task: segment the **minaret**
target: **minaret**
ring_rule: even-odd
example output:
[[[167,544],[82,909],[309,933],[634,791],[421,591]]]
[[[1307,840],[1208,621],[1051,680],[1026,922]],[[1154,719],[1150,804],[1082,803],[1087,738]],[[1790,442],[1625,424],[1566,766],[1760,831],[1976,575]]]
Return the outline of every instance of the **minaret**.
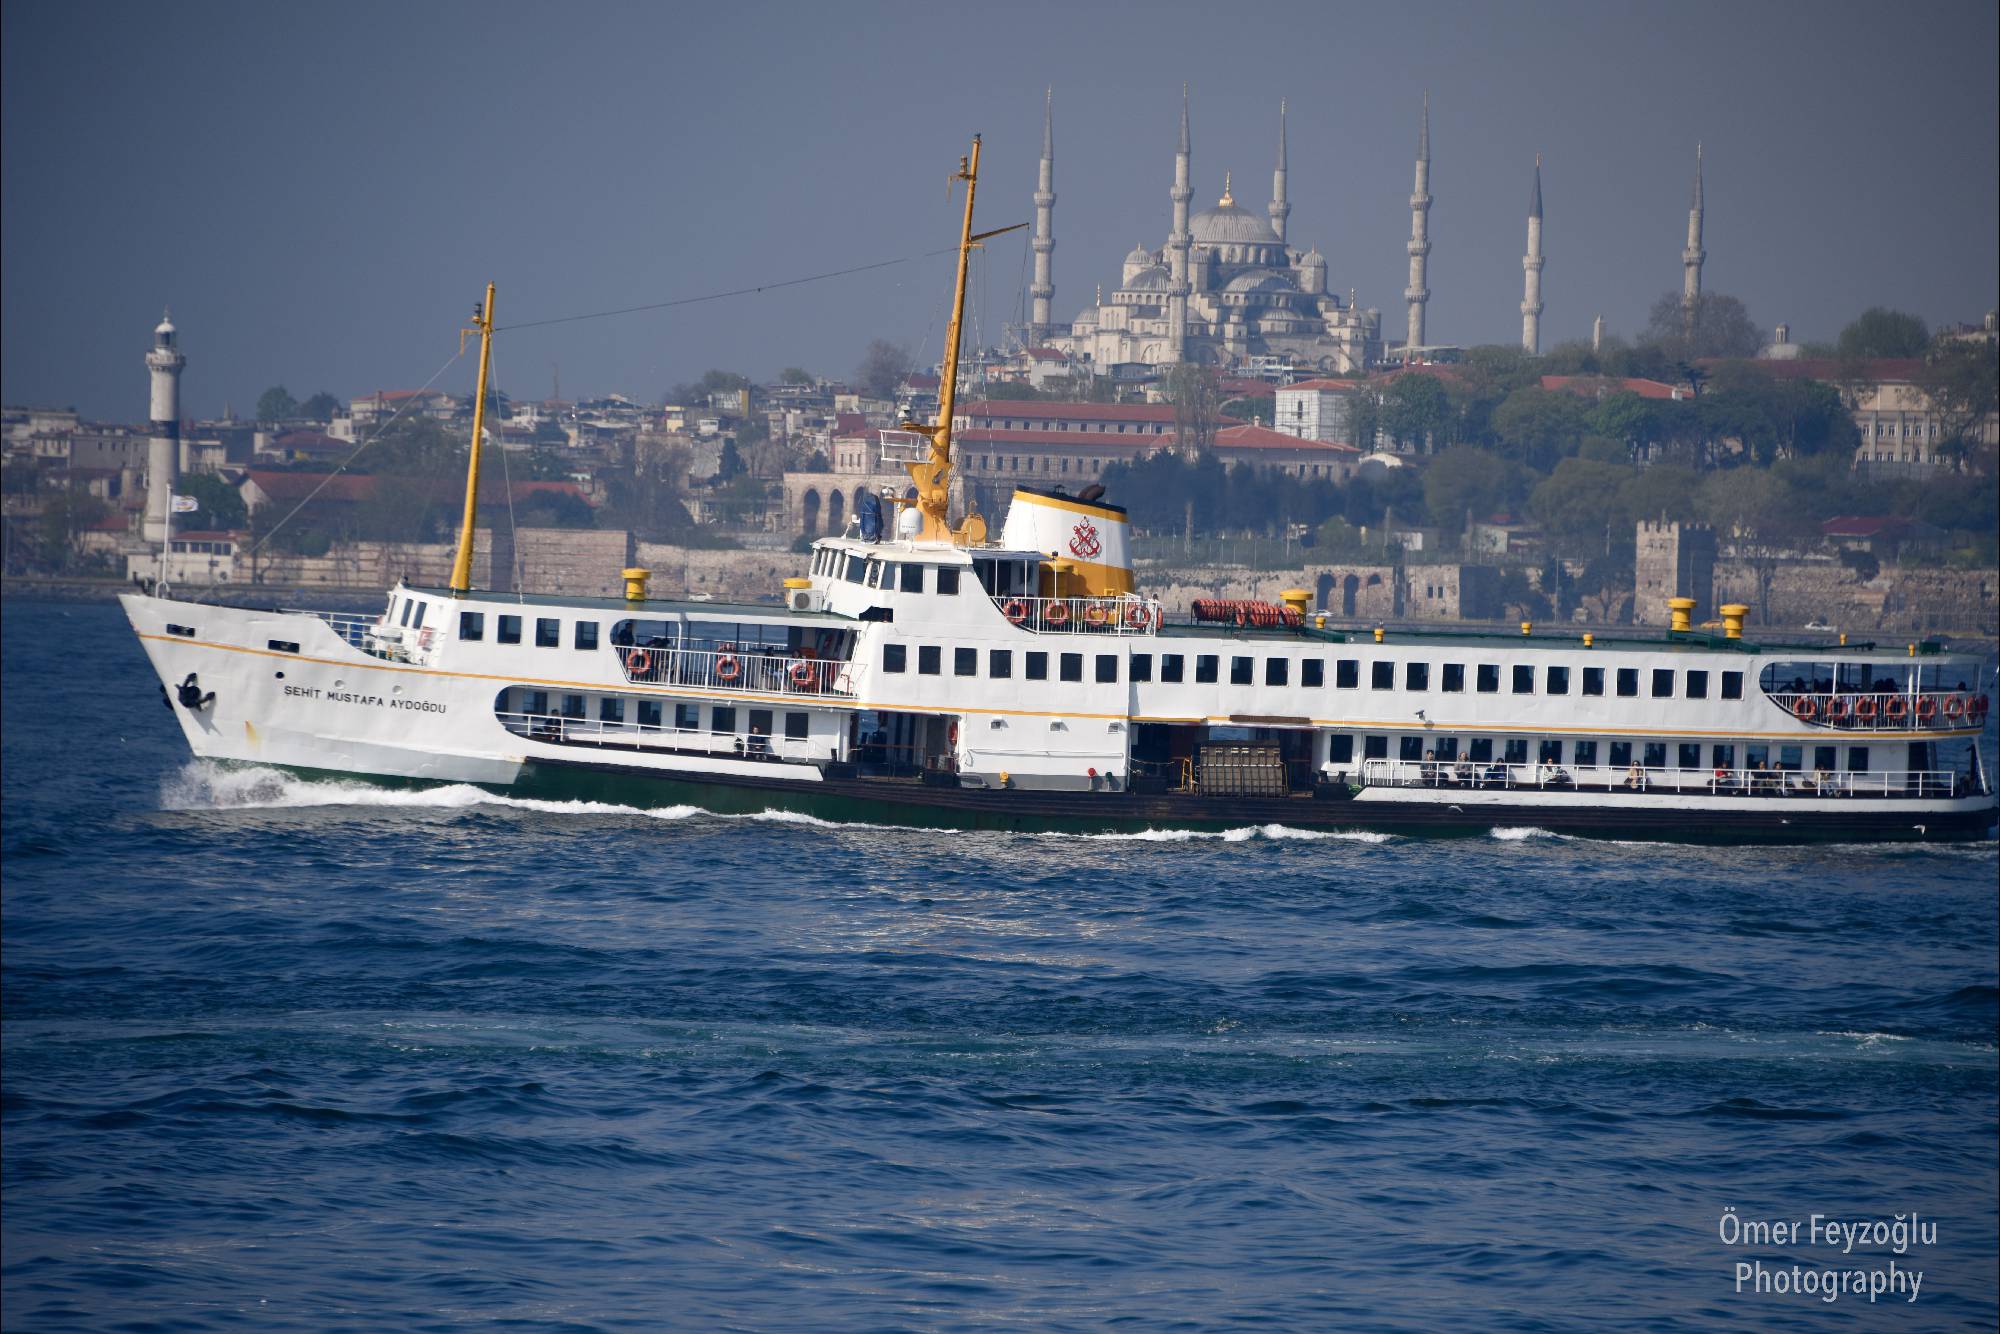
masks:
[[[1038,187],[1034,196],[1036,223],[1032,246],[1034,254],[1034,278],[1030,290],[1033,304],[1029,343],[1038,347],[1046,337],[1051,320],[1052,283],[1052,254],[1055,244],[1052,233],[1052,211],[1055,198],[1053,180],[1052,88],[1046,94],[1044,138],[1039,168]]]
[[[1171,192],[1173,225],[1168,240],[1172,284],[1169,295],[1169,337],[1176,362],[1184,359],[1187,334],[1187,301],[1191,289],[1189,277],[1191,236],[1189,221],[1189,203],[1192,197],[1191,178],[1191,158],[1187,85],[1184,83],[1178,147],[1175,162],[1175,180]]]
[[[1539,354],[1539,321],[1544,308],[1541,296],[1541,272],[1544,266],[1542,239],[1543,213],[1540,172],[1541,158],[1537,153],[1533,189],[1527,224],[1527,250],[1524,256],[1524,298],[1520,308],[1523,317],[1522,347],[1531,354]]]
[[[147,500],[142,530],[147,543],[164,543],[169,535],[171,519],[171,498],[177,481],[179,461],[179,377],[187,361],[177,346],[177,332],[168,310],[155,329],[155,344],[144,359],[150,373],[150,424],[147,477]]]
[[[1603,317],[1600,313],[1594,320],[1591,346],[1594,353],[1601,352],[1605,328],[1605,322]]]
[[[1271,220],[1272,227],[1281,246],[1287,241],[1287,222],[1291,207],[1288,201],[1287,182],[1286,103],[1281,99],[1281,120],[1277,159],[1273,180],[1273,196],[1267,210]]]
[[[1691,328],[1695,310],[1701,295],[1701,272],[1705,257],[1703,246],[1704,205],[1703,194],[1702,148],[1698,142],[1697,155],[1697,168],[1694,180],[1692,200],[1688,221],[1687,244],[1683,252],[1684,275],[1683,302],[1685,320]]]
[[[1429,189],[1430,153],[1428,130],[1428,95],[1426,91],[1420,127],[1420,135],[1415,164],[1414,188],[1410,201],[1412,212],[1412,232],[1407,247],[1410,259],[1409,284],[1405,292],[1408,309],[1407,348],[1425,346],[1425,314],[1429,291],[1427,287],[1427,257],[1431,247],[1428,238],[1427,215],[1433,201]]]

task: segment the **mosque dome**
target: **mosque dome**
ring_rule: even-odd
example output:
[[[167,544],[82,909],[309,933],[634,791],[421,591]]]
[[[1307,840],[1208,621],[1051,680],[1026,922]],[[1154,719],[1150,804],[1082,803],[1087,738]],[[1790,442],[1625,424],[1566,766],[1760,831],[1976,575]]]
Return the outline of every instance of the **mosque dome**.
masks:
[[[1171,285],[1171,277],[1166,269],[1156,266],[1149,266],[1133,276],[1125,285],[1126,290],[1137,291],[1167,290]]]
[[[1153,256],[1141,245],[1135,249],[1126,256],[1124,262],[1125,266],[1135,266],[1142,269],[1153,265]]]
[[[1296,286],[1287,278],[1279,273],[1268,271],[1252,271],[1239,274],[1228,281],[1224,288],[1225,293],[1249,293],[1256,292],[1293,294],[1297,292]]]

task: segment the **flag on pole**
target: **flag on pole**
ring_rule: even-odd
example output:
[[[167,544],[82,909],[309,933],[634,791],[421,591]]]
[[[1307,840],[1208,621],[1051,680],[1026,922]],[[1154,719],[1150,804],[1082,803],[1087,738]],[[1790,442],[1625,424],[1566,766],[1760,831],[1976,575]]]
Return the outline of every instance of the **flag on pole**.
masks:
[[[171,498],[171,509],[173,513],[189,513],[198,511],[200,507],[198,501],[195,497],[175,494]]]

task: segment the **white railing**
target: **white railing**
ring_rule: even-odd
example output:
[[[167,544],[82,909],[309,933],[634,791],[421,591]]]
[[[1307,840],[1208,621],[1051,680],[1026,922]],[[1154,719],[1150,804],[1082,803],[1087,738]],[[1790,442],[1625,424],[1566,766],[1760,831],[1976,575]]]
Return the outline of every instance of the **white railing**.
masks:
[[[710,651],[638,646],[614,646],[626,681],[635,684],[679,686],[804,697],[852,697],[849,663],[812,657],[742,652],[725,648]]]
[[[527,739],[551,743],[616,748],[635,746],[686,753],[798,763],[812,763],[809,740],[754,734],[719,733],[666,726],[580,718],[552,714],[501,711],[495,715],[507,731]]]
[[[1163,613],[1159,601],[1134,596],[1047,598],[1019,596],[994,596],[991,601],[1009,622],[1034,633],[1067,633],[1149,635],[1157,632]]]
[[[1990,702],[1986,695],[1973,691],[1885,692],[1786,692],[1767,692],[1768,698],[1801,722],[1840,730],[1863,731],[1888,731],[1975,728],[1984,724]]]
[[[323,621],[351,647],[375,657],[398,662],[414,661],[416,651],[429,649],[437,632],[434,626],[418,630],[380,623],[379,617],[364,614],[342,613],[303,609],[280,609],[280,614],[309,616]]]
[[[1980,794],[1971,774],[1952,770],[1766,770],[1654,768],[1573,767],[1549,764],[1462,760],[1412,761],[1373,759],[1362,762],[1361,781],[1367,786],[1623,793],[1656,793],[1758,797],[1840,797],[1851,796],[1939,798]]]

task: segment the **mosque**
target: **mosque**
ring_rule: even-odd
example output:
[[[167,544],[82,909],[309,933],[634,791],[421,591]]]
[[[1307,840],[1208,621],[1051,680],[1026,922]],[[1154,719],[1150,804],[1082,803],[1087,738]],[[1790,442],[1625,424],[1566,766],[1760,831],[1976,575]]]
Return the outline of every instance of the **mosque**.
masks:
[[[1046,109],[1034,239],[1035,271],[1028,342],[1067,354],[1100,374],[1118,375],[1120,366],[1155,368],[1182,362],[1240,367],[1254,357],[1277,356],[1300,368],[1335,374],[1360,372],[1382,358],[1381,315],[1328,290],[1328,261],[1315,249],[1300,251],[1287,245],[1287,165],[1283,107],[1272,196],[1263,217],[1235,202],[1227,175],[1216,205],[1190,214],[1193,196],[1188,108],[1185,89],[1171,198],[1173,226],[1162,248],[1136,247],[1124,260],[1119,288],[1063,325],[1052,322],[1053,107]]]

